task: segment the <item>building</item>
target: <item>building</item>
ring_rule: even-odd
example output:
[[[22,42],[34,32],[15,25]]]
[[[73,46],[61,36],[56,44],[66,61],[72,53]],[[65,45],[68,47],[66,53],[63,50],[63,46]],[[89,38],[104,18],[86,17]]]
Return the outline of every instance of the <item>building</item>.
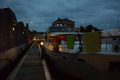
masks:
[[[9,8],[3,8],[5,9],[0,9],[0,53],[12,48],[22,44],[26,42],[26,34],[24,33],[23,32],[25,28],[23,23],[21,22],[17,22],[16,16],[13,11]]]
[[[11,22],[17,23],[16,15],[14,13],[10,8],[3,8],[5,9],[1,9],[3,15],[7,17],[9,20],[9,21],[13,21]]]
[[[48,32],[73,32],[73,29],[68,27],[62,26],[59,27],[55,26],[57,27],[53,26],[55,27],[52,26],[48,28]]]
[[[80,28],[73,28],[73,31],[76,32],[80,32]]]
[[[58,19],[52,23],[52,26],[65,26],[70,28],[74,28],[74,26],[75,22],[70,20],[66,18],[64,19],[60,19],[58,16]]]

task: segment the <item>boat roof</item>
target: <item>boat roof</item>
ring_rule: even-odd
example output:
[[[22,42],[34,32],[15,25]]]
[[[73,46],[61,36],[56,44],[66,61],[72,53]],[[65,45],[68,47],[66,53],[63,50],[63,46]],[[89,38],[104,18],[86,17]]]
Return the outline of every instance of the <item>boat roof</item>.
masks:
[[[54,36],[63,35],[72,35],[73,34],[74,35],[83,34],[79,32],[52,32],[47,34],[50,36]]]

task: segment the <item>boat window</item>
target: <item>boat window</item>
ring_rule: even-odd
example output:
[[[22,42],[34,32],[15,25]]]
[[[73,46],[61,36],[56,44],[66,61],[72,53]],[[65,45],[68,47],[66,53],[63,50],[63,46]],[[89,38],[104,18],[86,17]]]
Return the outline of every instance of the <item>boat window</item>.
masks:
[[[61,23],[60,26],[63,26]]]
[[[64,26],[67,26],[65,23]]]
[[[56,25],[59,26],[59,24]]]

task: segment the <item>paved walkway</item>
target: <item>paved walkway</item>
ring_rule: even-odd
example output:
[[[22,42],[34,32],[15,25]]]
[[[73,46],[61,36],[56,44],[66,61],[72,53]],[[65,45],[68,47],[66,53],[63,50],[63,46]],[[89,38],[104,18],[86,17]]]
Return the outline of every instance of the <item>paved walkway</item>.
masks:
[[[33,44],[31,48],[27,53],[26,57],[24,57],[23,63],[21,67],[17,73],[16,78],[15,76],[14,80],[46,80],[44,72],[44,70],[41,57],[40,58],[40,53],[39,48],[37,42]]]

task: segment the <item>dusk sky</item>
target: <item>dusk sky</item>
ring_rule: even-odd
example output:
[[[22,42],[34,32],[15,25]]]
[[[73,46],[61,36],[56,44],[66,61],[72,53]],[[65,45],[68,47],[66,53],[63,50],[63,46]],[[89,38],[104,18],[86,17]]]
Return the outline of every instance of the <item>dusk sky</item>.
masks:
[[[47,27],[52,25],[52,22],[58,19],[58,17],[63,18],[63,19],[67,17],[69,19],[73,21],[75,21],[75,27],[78,28],[81,26],[81,22],[84,21],[83,26],[87,26],[87,25],[91,24],[95,27],[97,27],[100,29],[105,29],[103,30],[110,29],[117,29],[117,21],[118,23],[118,27],[120,27],[120,0],[1,0],[0,3],[0,9],[9,7],[15,13],[18,22],[21,21],[25,24],[24,25],[27,23],[29,23],[29,27],[31,31],[33,29],[39,32],[45,32],[45,31]]]

